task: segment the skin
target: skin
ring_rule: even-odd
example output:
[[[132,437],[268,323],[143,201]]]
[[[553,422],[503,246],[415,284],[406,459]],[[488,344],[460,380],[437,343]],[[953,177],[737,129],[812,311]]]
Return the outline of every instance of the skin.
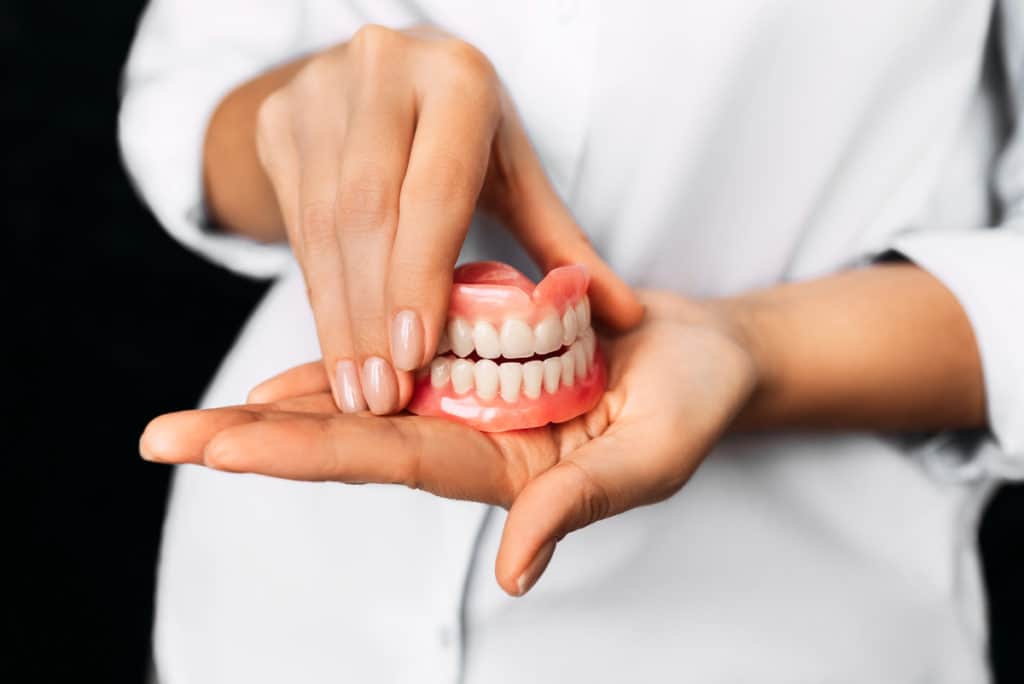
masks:
[[[801,429],[919,430],[984,426],[986,421],[981,363],[969,321],[953,295],[929,274],[910,264],[881,265],[716,301],[693,301],[672,293],[641,292],[639,301],[597,256],[552,189],[487,58],[463,42],[425,29],[402,32],[367,26],[349,42],[258,76],[226,96],[209,123],[204,156],[206,195],[212,213],[223,229],[265,241],[289,239],[306,279],[325,360],[290,370],[252,390],[248,405],[162,415],[147,426],[139,447],[148,460],[315,481],[392,483],[506,507],[509,513],[496,562],[496,577],[508,594],[521,595],[537,581],[562,536],[603,518],[664,499],[680,489],[723,434],[731,430]],[[575,262],[586,264],[592,276],[590,294],[596,315],[611,335],[601,342],[609,360],[609,389],[592,411],[563,425],[488,435],[440,418],[339,413],[336,363],[344,359],[391,358],[389,323],[397,311],[414,310],[422,326],[420,364],[431,359],[448,304],[452,268],[473,211],[479,207],[497,214],[544,269]],[[408,401],[413,379],[403,370],[387,379],[397,384],[397,401],[370,407],[375,414],[390,414]]]
[[[406,405],[412,393],[412,371],[432,359],[445,318],[453,268],[476,208],[496,214],[544,270],[576,262],[587,266],[592,277],[591,296],[596,313],[611,327],[622,330],[638,323],[643,310],[627,286],[600,259],[550,185],[508,97],[488,59],[471,45],[429,28],[398,31],[366,25],[347,42],[260,75],[229,93],[210,119],[204,150],[205,197],[213,219],[226,230],[266,242],[288,239],[304,274],[327,372],[339,409],[356,410],[365,398],[372,413],[388,414]],[[354,387],[336,372],[342,360],[363,369],[362,383]],[[367,359],[385,360],[374,380],[367,381]],[[403,325],[394,317],[405,310],[415,315]]]
[[[986,423],[982,370],[970,325],[954,296],[929,274],[910,264],[877,266],[719,301],[695,302],[671,293],[641,292],[648,315],[635,330],[601,340],[609,360],[609,389],[591,412],[565,424],[515,432],[487,434],[441,419],[405,415],[380,417],[336,413],[321,363],[305,364],[254,388],[249,405],[169,414],[151,421],[141,440],[141,451],[150,461],[191,463],[231,472],[251,472],[298,480],[401,484],[443,496],[501,505],[509,510],[496,562],[496,580],[510,595],[522,595],[535,583],[550,560],[557,541],[574,530],[635,507],[657,502],[679,491],[722,435],[731,430],[822,428],[904,430],[975,427]]]

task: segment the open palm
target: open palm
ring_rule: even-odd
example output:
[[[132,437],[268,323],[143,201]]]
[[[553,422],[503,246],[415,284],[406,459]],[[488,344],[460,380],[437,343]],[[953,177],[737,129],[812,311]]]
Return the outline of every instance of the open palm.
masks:
[[[753,391],[759,374],[745,343],[727,317],[711,307],[697,305],[670,294],[649,292],[641,295],[648,312],[643,324],[627,334],[601,341],[609,359],[609,388],[593,411],[566,423],[528,430],[487,434],[445,419],[405,415],[382,417],[338,414],[319,362],[292,369],[257,388],[247,405],[167,414],[150,422],[140,446],[145,457],[162,462],[199,464],[225,471],[256,473],[299,480],[402,484],[442,496],[500,505],[510,510],[496,561],[496,578],[505,591],[516,596],[526,592],[544,570],[559,539],[570,532],[630,508],[662,500],[680,489]]]

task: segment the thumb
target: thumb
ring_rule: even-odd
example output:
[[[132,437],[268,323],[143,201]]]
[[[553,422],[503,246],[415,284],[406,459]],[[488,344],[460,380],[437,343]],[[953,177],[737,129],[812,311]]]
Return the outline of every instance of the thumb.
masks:
[[[643,306],[628,285],[620,279],[594,249],[572,215],[554,190],[518,119],[512,115],[505,118],[497,134],[496,149],[498,172],[504,176],[500,184],[507,195],[496,202],[502,218],[535,262],[546,272],[560,266],[578,263],[586,267],[591,277],[589,295],[594,312],[601,321],[615,331],[624,331],[637,325],[643,317]]]
[[[516,499],[509,511],[504,528],[496,560],[495,573],[499,585],[511,596],[520,596],[529,591],[543,573],[552,557],[556,543],[568,533],[586,526],[611,514],[611,505],[604,490],[588,472],[585,466],[575,461],[563,461],[528,484]]]

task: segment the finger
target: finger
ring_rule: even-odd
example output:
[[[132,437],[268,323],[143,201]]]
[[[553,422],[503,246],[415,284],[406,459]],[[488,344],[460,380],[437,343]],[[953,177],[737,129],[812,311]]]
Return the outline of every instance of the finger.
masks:
[[[330,382],[324,370],[324,364],[321,359],[291,368],[260,383],[249,392],[246,403],[254,404],[274,402],[284,398],[310,394],[331,390]]]
[[[637,325],[643,317],[643,307],[629,286],[619,278],[597,253],[550,183],[520,123],[513,113],[504,118],[498,132],[497,148],[504,156],[502,173],[509,175],[508,188],[514,196],[502,201],[503,214],[512,231],[538,265],[545,271],[564,265],[578,263],[585,265],[591,276],[589,296],[596,315],[613,330],[624,331]]]
[[[342,95],[338,95],[327,108],[307,108],[294,114],[294,128],[300,159],[298,182],[298,209],[292,220],[296,229],[290,233],[294,250],[301,265],[314,318],[326,373],[339,410],[356,413],[366,408],[353,355],[353,349],[341,254],[335,226],[335,193],[339,170],[338,152],[344,137],[345,125]],[[337,74],[320,72],[322,62],[314,61],[295,81],[293,88],[314,91],[322,89],[327,78]],[[300,101],[315,101],[313,94],[307,93]]]
[[[412,380],[405,373],[400,380],[391,363],[386,293],[388,266],[398,220],[400,186],[405,173],[415,122],[415,103],[394,63],[383,59],[371,48],[363,48],[357,55],[357,68],[363,72],[351,97],[349,125],[343,150],[340,177],[336,188],[337,230],[345,276],[345,291],[353,339],[353,354],[361,370],[361,385],[369,410],[378,415],[393,413],[401,408],[400,381],[404,387],[405,402],[411,396]]]
[[[433,356],[446,319],[454,267],[471,221],[486,172],[498,111],[492,96],[493,88],[475,76],[466,76],[458,81],[461,87],[433,88],[422,101],[407,171],[401,187],[399,225],[391,257],[388,286],[392,322],[391,351],[396,367],[409,371],[426,365]]]
[[[661,500],[678,490],[691,472],[678,466],[684,459],[666,457],[651,440],[652,429],[638,424],[631,426],[615,426],[600,437],[591,441],[528,484],[514,502],[509,512],[496,560],[495,572],[499,583],[509,595],[518,596],[530,590],[546,567],[555,543],[571,532],[631,508]]]
[[[140,454],[147,460],[164,463],[203,463],[203,451],[208,443],[214,436],[227,428],[263,420],[279,420],[303,414],[308,415],[316,414],[335,415],[333,397],[324,391],[316,394],[291,397],[278,403],[183,411],[162,415],[149,422],[140,439]]]
[[[479,432],[449,421],[408,416],[373,417],[369,415],[293,415],[277,420],[239,422],[212,436],[204,450],[204,461],[208,466],[227,471],[258,473],[287,479],[357,483],[402,484],[446,497],[494,503],[508,500],[509,481],[504,460],[492,442]]]

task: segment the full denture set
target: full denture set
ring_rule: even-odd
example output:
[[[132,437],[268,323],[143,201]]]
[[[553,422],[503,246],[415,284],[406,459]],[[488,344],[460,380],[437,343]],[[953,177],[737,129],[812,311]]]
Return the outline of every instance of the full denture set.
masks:
[[[586,293],[590,278],[582,266],[567,266],[554,269],[537,285],[513,267],[495,262],[479,262],[462,266],[455,272],[447,322],[433,362],[420,374],[409,409],[416,414],[447,417],[490,432],[536,427],[565,421],[588,411],[597,401],[605,385],[605,365],[591,325],[590,305]]]

